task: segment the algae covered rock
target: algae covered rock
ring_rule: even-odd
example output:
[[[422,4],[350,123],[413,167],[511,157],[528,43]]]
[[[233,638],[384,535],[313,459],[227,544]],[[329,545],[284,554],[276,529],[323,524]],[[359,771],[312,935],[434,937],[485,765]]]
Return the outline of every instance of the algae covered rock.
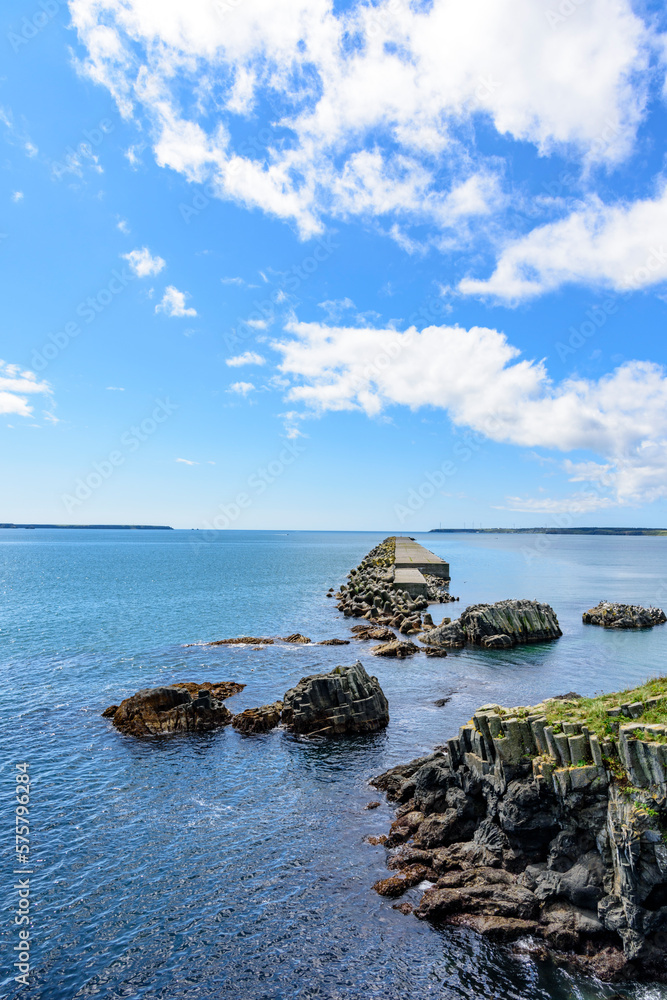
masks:
[[[490,649],[506,649],[516,645],[550,640],[560,637],[562,633],[554,610],[547,604],[532,600],[511,600],[507,599],[493,604],[479,604],[468,607],[457,620],[423,632],[419,637],[424,644],[431,646],[442,646],[450,648],[462,648],[466,643]]]
[[[583,613],[582,620],[584,624],[591,624],[613,629],[637,629],[650,628],[666,622],[667,617],[662,609],[655,607],[646,607],[601,601],[598,605]]]
[[[143,689],[121,702],[119,706],[111,706],[103,713],[104,717],[111,717],[115,727],[130,735],[141,736],[180,732],[208,731],[230,723],[233,716],[224,704],[224,700],[241,691],[245,685],[232,682],[209,683],[184,682],[179,684]]]
[[[363,733],[376,731],[386,726],[389,720],[388,704],[377,678],[368,675],[359,661],[350,666],[338,666],[329,673],[313,675],[301,679],[297,685],[286,693],[283,700],[282,723],[298,733]]]

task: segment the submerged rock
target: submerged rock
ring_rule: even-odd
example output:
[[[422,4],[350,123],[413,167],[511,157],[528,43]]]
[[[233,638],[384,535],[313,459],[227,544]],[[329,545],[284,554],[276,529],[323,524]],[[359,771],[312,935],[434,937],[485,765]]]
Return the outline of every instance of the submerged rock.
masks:
[[[213,641],[203,644],[208,646],[231,645],[239,644],[262,645],[269,645],[274,644],[275,639],[268,637],[254,637],[243,636],[239,637]]]
[[[667,617],[662,609],[655,607],[645,607],[602,601],[595,607],[583,613],[582,617],[583,623],[597,625],[607,628],[620,629],[635,629],[650,628],[666,622]]]
[[[177,732],[207,731],[232,722],[232,715],[222,701],[243,690],[245,685],[233,682],[209,683],[184,682],[174,685],[143,689],[121,702],[120,706],[111,706],[102,714],[106,717],[111,717],[115,727],[127,734],[141,736]]]
[[[555,612],[549,605],[531,600],[505,600],[492,604],[479,604],[468,607],[457,620],[423,632],[418,638],[426,645],[435,647],[462,648],[467,643],[491,649],[510,648],[518,644],[532,643],[559,638],[562,634]]]
[[[240,731],[255,733],[266,732],[278,726],[281,720],[282,702],[278,701],[269,705],[248,709],[232,717],[232,727]]]
[[[350,666],[338,666],[328,674],[319,674],[302,678],[297,685],[286,693],[283,701],[282,722],[288,727],[299,733],[325,732],[330,733],[362,733],[375,731],[386,726],[389,720],[388,704],[377,679],[369,675],[359,661]]]

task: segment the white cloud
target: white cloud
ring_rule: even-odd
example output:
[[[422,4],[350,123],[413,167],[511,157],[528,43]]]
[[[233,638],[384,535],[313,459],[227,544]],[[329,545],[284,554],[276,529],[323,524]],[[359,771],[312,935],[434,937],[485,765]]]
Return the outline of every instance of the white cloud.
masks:
[[[124,387],[110,386],[106,386],[107,391],[125,391]]]
[[[254,329],[259,329],[261,330],[266,329],[269,324],[268,320],[260,318],[256,319],[250,318],[245,321],[246,325],[247,325]]]
[[[130,227],[126,219],[119,219],[117,223],[117,227],[122,233],[126,235],[130,233]]]
[[[255,390],[254,384],[248,382],[240,381],[230,385],[229,391],[244,396],[246,396],[250,393]]]
[[[186,292],[181,292],[173,286],[167,286],[161,302],[156,305],[155,310],[156,314],[161,311],[170,317],[183,317],[187,316],[192,317],[197,315],[196,309],[185,306],[186,299],[190,295]]]
[[[245,286],[245,281],[240,277],[231,276],[229,277],[224,277],[220,279],[222,284]]]
[[[341,299],[326,300],[322,302],[318,303],[318,307],[324,310],[328,321],[333,322],[338,321],[345,312],[356,308],[355,303],[348,296]]]
[[[623,292],[647,287],[667,279],[667,184],[656,197],[618,205],[605,205],[596,198],[564,219],[532,230],[529,234],[511,243],[502,251],[493,274],[486,280],[464,279],[458,287],[464,294],[489,295],[505,300],[527,299],[570,282],[605,286]]]
[[[249,351],[240,355],[228,358],[225,363],[231,367],[238,367],[246,365],[263,365],[266,363],[266,359],[257,353]]]
[[[192,466],[197,465],[200,463],[198,462],[182,458],[177,458],[174,460],[178,463],[187,464],[185,465]]]
[[[24,197],[24,193],[18,190],[13,192],[11,198],[14,203],[20,202]]]
[[[192,0],[185,8],[175,0],[159,4],[146,0],[70,0],[71,19],[87,52],[82,69],[112,93],[123,115],[147,121],[157,162],[198,183],[208,181],[218,195],[295,222],[304,236],[322,231],[322,216],[389,215],[430,222],[466,238],[464,220],[484,216],[501,201],[496,162],[475,151],[461,136],[481,119],[503,137],[532,144],[542,155],[563,149],[587,163],[618,163],[632,150],[647,100],[650,79],[649,56],[654,37],[627,0],[589,0],[555,27],[549,23],[543,4],[530,0],[470,0],[462,5],[443,0],[418,5],[409,0],[382,0],[336,8],[330,0],[245,0],[227,11],[224,1]],[[253,141],[232,139],[234,119],[254,115],[259,97],[270,101],[277,130],[265,129]]]
[[[650,501],[667,495],[667,375],[661,366],[648,362],[628,361],[598,380],[570,378],[554,385],[542,361],[520,359],[520,352],[497,330],[480,327],[432,326],[420,331],[325,326],[320,324],[292,322],[286,329],[291,336],[271,344],[284,356],[279,370],[293,382],[286,396],[316,413],[357,409],[376,417],[392,406],[431,407],[446,410],[454,425],[472,428],[492,440],[531,448],[538,447],[564,452],[589,451],[602,458],[603,462],[572,462],[565,468],[573,480],[597,482],[620,502]]]
[[[156,275],[162,271],[166,264],[165,260],[157,255],[153,256],[147,247],[142,247],[121,255],[129,264],[134,273],[138,277],[143,277]]]
[[[36,395],[50,395],[51,389],[47,381],[38,381],[36,375],[28,370],[23,370],[17,365],[0,361],[0,414],[15,414],[26,417],[33,415],[33,407],[29,402],[28,396]]]
[[[146,148],[145,142],[130,146],[124,154],[133,170],[136,170],[142,163],[141,154]]]

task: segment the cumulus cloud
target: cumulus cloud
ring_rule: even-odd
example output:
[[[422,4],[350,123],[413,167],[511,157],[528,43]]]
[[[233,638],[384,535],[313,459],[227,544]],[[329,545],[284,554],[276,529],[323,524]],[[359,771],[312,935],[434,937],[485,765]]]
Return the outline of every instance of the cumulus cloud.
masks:
[[[228,391],[242,396],[246,396],[250,393],[255,390],[255,385],[249,382],[240,381],[235,383],[231,384]]]
[[[223,1],[193,0],[187,5],[149,0],[70,0],[71,19],[86,50],[81,69],[111,92],[124,116],[147,121],[157,162],[198,183],[206,181],[220,196],[294,222],[305,237],[321,231],[323,216],[403,217],[465,234],[464,220],[485,217],[502,203],[497,165],[461,137],[481,121],[506,138],[529,143],[542,154],[564,149],[585,164],[620,162],[633,148],[650,87],[649,54],[655,38],[627,0],[589,0],[554,28],[536,0],[471,0],[463,5],[440,0],[418,5],[409,0],[381,0],[373,5],[357,1],[339,10],[330,0],[245,0],[231,11]],[[271,103],[274,126],[260,131],[254,142],[232,139],[237,117],[251,118],[261,100]],[[397,228],[393,236],[410,248],[410,236]]]
[[[166,264],[165,260],[157,255],[153,256],[147,247],[141,247],[133,250],[121,256],[128,261],[131,269],[137,277],[143,277],[156,275],[162,271]],[[120,222],[118,228],[122,228]]]
[[[263,365],[266,363],[266,359],[262,355],[249,351],[236,356],[226,359],[226,365],[233,367],[238,367],[246,365]]]
[[[164,312],[166,316],[173,317],[193,317],[197,315],[196,309],[192,307],[186,307],[185,303],[187,298],[189,298],[189,293],[180,291],[174,286],[169,285],[165,291],[162,300],[155,306],[155,313]]]
[[[36,375],[28,370],[23,370],[17,365],[0,361],[0,414],[15,414],[21,416],[28,417],[33,414],[33,406],[29,401],[29,397],[36,395],[50,395],[51,389],[47,381],[38,381]]]
[[[646,361],[629,361],[598,380],[568,378],[557,384],[551,381],[543,361],[520,358],[520,351],[498,330],[483,327],[431,326],[420,331],[327,326],[293,321],[287,328],[288,336],[271,344],[282,356],[280,371],[292,381],[286,397],[316,413],[357,409],[376,417],[392,406],[444,408],[455,426],[470,427],[494,441],[564,452],[591,451],[603,461],[569,462],[566,470],[574,481],[597,481],[620,502],[650,501],[667,495],[667,374],[661,366]]]
[[[667,279],[667,184],[655,197],[626,204],[606,205],[596,198],[564,219],[538,228],[506,246],[500,255],[493,274],[487,280],[463,279],[458,289],[466,295],[489,295],[502,300],[523,300],[554,289],[566,283],[584,283],[609,287],[621,293],[651,286]]]

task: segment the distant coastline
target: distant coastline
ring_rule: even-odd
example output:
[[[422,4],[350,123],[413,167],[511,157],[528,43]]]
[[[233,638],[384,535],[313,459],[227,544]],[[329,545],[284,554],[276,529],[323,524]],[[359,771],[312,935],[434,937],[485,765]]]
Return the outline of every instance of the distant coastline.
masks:
[[[662,536],[667,535],[667,529],[653,528],[609,527],[577,527],[569,528],[547,527],[533,527],[529,528],[444,528],[430,529],[430,533],[483,533],[487,534],[508,533],[578,535],[609,535],[632,536]]]
[[[9,529],[105,529],[128,530],[173,530],[172,526],[158,525],[132,525],[110,524],[93,524],[89,525],[69,524],[52,524],[28,523],[24,524],[8,523],[0,523],[0,528]]]

